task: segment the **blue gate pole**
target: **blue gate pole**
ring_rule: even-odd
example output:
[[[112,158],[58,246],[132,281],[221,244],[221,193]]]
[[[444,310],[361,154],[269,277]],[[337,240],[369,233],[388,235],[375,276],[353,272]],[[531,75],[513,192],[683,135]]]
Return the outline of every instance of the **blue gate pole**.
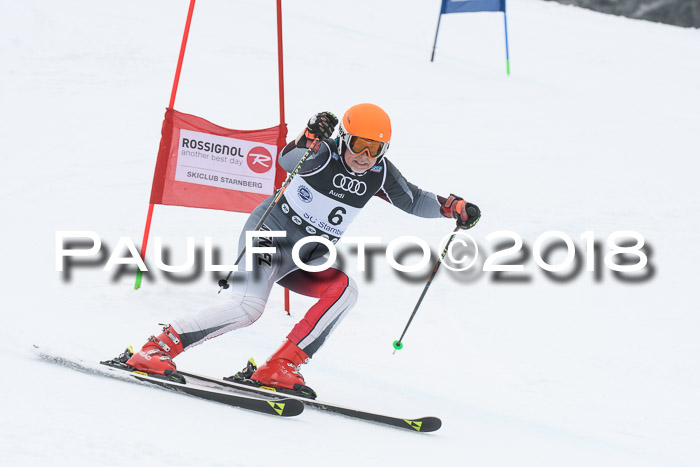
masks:
[[[504,10],[504,24],[505,34],[506,56],[507,74],[509,77],[510,73],[509,56],[508,42],[508,38],[507,21],[505,9]]]
[[[432,48],[431,62],[433,62],[435,53],[437,39],[439,30],[440,22],[442,14],[442,5],[441,8],[440,14],[438,20],[435,37],[434,41],[433,50]]]

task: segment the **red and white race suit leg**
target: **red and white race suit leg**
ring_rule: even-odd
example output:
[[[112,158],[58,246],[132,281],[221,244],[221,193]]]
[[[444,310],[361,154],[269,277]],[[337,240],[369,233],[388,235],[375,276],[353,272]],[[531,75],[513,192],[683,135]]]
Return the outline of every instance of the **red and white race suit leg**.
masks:
[[[320,272],[311,272],[300,270],[295,270],[283,278],[278,283],[294,292],[319,299],[306,313],[304,317],[292,330],[287,337],[291,341],[310,357],[321,347],[329,335],[357,301],[358,293],[357,285],[354,280],[338,269],[331,268]]]

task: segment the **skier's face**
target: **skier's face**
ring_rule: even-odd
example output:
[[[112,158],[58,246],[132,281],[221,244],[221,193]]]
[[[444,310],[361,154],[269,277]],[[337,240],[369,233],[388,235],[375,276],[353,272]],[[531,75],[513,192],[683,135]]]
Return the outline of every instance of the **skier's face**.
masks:
[[[348,167],[354,172],[359,174],[365,172],[371,168],[375,163],[376,159],[369,157],[369,152],[367,149],[363,150],[360,154],[353,153],[350,149],[346,147],[344,155],[344,159]]]

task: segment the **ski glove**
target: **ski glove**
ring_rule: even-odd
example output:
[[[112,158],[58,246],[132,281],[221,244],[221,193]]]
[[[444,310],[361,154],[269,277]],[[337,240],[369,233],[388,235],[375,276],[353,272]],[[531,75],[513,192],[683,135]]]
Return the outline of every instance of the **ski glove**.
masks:
[[[473,227],[480,220],[481,212],[477,205],[467,202],[454,194],[450,194],[449,198],[445,198],[438,196],[438,200],[440,203],[440,209],[443,216],[450,218],[455,218],[457,222],[457,226],[461,229],[468,229]]]
[[[308,140],[314,140],[315,138],[324,139],[329,138],[334,131],[335,127],[338,123],[338,119],[332,112],[321,112],[314,115],[307,124],[304,134]]]

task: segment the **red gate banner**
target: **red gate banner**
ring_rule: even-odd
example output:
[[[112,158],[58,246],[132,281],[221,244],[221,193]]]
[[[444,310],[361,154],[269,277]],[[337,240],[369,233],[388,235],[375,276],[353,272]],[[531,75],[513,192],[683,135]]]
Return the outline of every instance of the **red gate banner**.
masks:
[[[225,128],[214,124],[204,119],[168,108],[166,110],[152,187],[150,203],[214,209],[238,212],[250,212],[282,185],[287,174],[277,163],[277,156],[285,144],[287,129],[285,124],[266,129],[245,131]]]

